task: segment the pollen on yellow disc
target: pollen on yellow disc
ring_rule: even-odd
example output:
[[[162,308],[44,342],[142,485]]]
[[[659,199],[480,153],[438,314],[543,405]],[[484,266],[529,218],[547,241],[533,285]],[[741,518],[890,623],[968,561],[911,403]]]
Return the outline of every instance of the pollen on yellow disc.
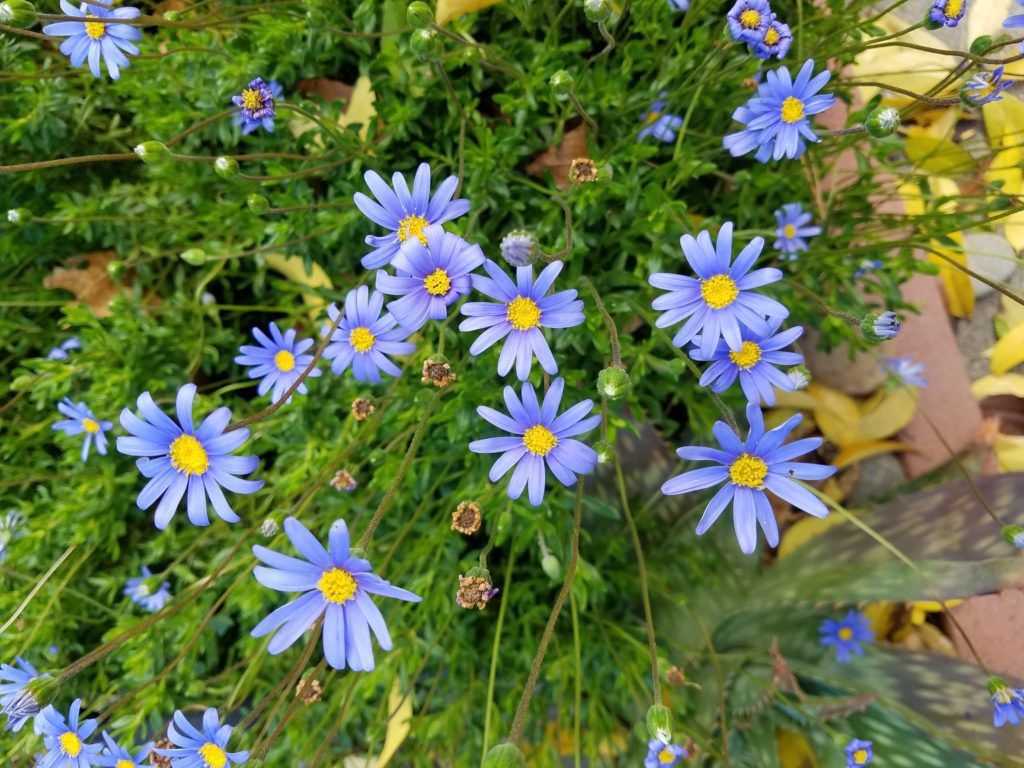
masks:
[[[537,304],[531,299],[518,295],[513,301],[508,304],[507,319],[512,325],[515,330],[523,331],[537,326],[540,320],[541,312]]]
[[[183,434],[171,443],[169,454],[172,467],[179,472],[189,475],[203,475],[209,467],[209,456],[200,441],[193,436]]]
[[[757,364],[761,358],[761,349],[757,343],[750,341],[743,341],[740,352],[730,351],[729,354],[731,361],[741,369],[746,370]]]
[[[264,101],[260,91],[248,88],[243,90],[241,95],[243,108],[253,111],[263,108]]]
[[[295,368],[295,357],[290,351],[282,350],[275,354],[274,358],[274,362],[279,371],[284,372],[289,372]]]
[[[795,225],[791,224],[787,224],[784,228],[784,236],[789,239],[795,238],[797,233]]]
[[[783,102],[781,110],[781,117],[784,122],[792,124],[804,118],[805,114],[804,104],[801,100],[792,96],[788,96]]]
[[[227,756],[222,748],[211,742],[207,742],[200,747],[199,754],[203,759],[205,768],[224,768],[227,764]]]
[[[701,295],[706,304],[713,309],[722,309],[732,304],[740,294],[735,282],[727,275],[721,273],[701,282]]]
[[[115,764],[115,768],[136,768],[136,764],[129,760],[125,759],[121,759]]]
[[[89,433],[95,433],[99,431],[100,427],[98,423],[94,420],[90,418],[86,418],[82,420],[82,425],[84,430]]]
[[[368,352],[374,345],[375,339],[374,335],[365,327],[357,327],[351,331],[349,340],[352,346],[357,352],[364,353]]]
[[[663,765],[667,765],[671,764],[675,761],[676,757],[669,749],[666,748],[661,750],[658,754],[658,758],[659,762]]]
[[[854,752],[853,759],[857,765],[863,765],[867,761],[868,755],[867,751],[863,749],[859,749]]]
[[[448,275],[444,270],[438,268],[424,279],[424,286],[427,292],[434,296],[442,296],[448,293],[451,287],[451,281]]]
[[[854,633],[852,629],[848,627],[842,627],[838,632],[839,638],[845,641],[852,639]]]
[[[106,33],[106,25],[101,22],[92,22],[86,21],[84,24],[86,33],[88,37],[94,40],[99,40],[103,38]],[[95,15],[87,14],[86,18],[97,18]]]
[[[761,23],[761,14],[759,11],[752,9],[747,9],[739,14],[740,25],[747,29],[757,29]]]
[[[744,452],[730,465],[729,474],[732,482],[745,488],[760,488],[768,472],[768,467],[763,460]]]
[[[62,753],[73,758],[78,756],[82,749],[82,742],[75,732],[69,731],[62,734],[59,738]]]
[[[777,44],[780,39],[780,35],[774,27],[770,27],[767,31],[763,42],[765,45],[770,46]]]
[[[963,9],[964,4],[964,0],[947,0],[944,7],[944,14],[947,18],[956,19],[960,14]]]
[[[348,571],[337,568],[324,572],[317,584],[317,587],[327,601],[338,605],[346,603],[354,597],[357,587],[356,581]]]
[[[523,436],[523,442],[528,451],[534,455],[543,457],[549,453],[552,449],[558,445],[558,440],[550,430],[541,425],[536,425],[527,429]]]
[[[645,122],[648,125],[652,124],[657,121],[660,117],[662,113],[653,111],[647,115]]]
[[[417,238],[423,246],[427,246],[427,240],[422,230],[428,226],[428,222],[423,216],[415,215],[411,215],[400,220],[397,231],[397,235],[400,242],[404,242],[411,237]]]

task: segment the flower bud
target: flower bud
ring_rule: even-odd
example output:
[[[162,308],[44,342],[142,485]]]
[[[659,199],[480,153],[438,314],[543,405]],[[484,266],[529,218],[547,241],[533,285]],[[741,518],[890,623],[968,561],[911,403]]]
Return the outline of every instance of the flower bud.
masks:
[[[559,558],[548,551],[542,558],[541,563],[541,567],[544,573],[553,581],[562,581],[562,566]]]
[[[426,59],[434,59],[440,54],[441,48],[441,41],[436,32],[432,29],[415,29],[410,38],[410,46],[413,52],[419,56]]]
[[[115,259],[107,263],[106,268],[107,273],[111,278],[116,279],[120,277],[124,273],[125,267],[125,262]]]
[[[407,20],[409,25],[415,29],[421,30],[430,28],[434,22],[434,16],[429,6],[424,2],[418,0],[410,3],[407,7]]]
[[[1006,526],[1002,530],[1002,536],[1006,541],[1018,549],[1024,550],[1024,527],[1017,525]]]
[[[0,3],[0,23],[17,28],[28,28],[36,24],[36,9],[33,4],[25,0],[6,0]]]
[[[901,123],[901,117],[899,111],[892,107],[886,107],[873,110],[868,116],[865,122],[865,127],[868,134],[874,138],[882,138],[890,136],[897,130]]]
[[[270,538],[276,535],[280,532],[280,527],[276,520],[271,517],[267,517],[260,526],[260,534],[265,538]]]
[[[671,712],[665,705],[655,704],[650,707],[647,713],[646,720],[647,727],[650,737],[659,741],[666,745],[672,742],[672,717]]]
[[[608,0],[584,0],[584,12],[589,21],[596,23],[604,22],[611,15],[611,7]]]
[[[249,210],[256,215],[260,216],[266,213],[270,207],[269,201],[263,196],[252,192],[247,198],[246,203]]]
[[[812,380],[811,372],[804,366],[800,365],[791,368],[787,371],[787,375],[794,386],[794,391],[805,390]]]
[[[177,11],[172,9],[164,12],[163,15],[164,18],[169,21],[177,21],[180,17],[180,13]]]
[[[560,100],[566,100],[574,87],[574,78],[564,69],[555,72],[549,79],[549,85],[553,93]]]
[[[891,311],[880,313],[871,313],[865,316],[860,325],[862,335],[870,342],[877,343],[895,338],[899,333],[902,321],[896,313]]]
[[[535,236],[530,231],[523,229],[511,230],[500,242],[500,251],[502,256],[509,265],[517,267],[529,265],[533,262],[538,248]]]
[[[137,145],[134,149],[134,153],[145,163],[151,165],[157,164],[169,159],[171,153],[168,147],[163,143],[156,141],[147,141]]]
[[[979,56],[983,55],[991,48],[993,41],[992,35],[982,35],[974,40],[971,44],[969,49],[970,53]]]
[[[506,743],[494,746],[486,754],[481,768],[526,768],[526,761],[522,752],[513,744]]]
[[[598,464],[601,465],[609,462],[615,457],[615,451],[614,447],[611,443],[602,440],[597,442],[594,446],[598,459]]]
[[[619,399],[627,394],[631,387],[630,377],[624,368],[620,366],[610,366],[600,371],[597,380],[597,389],[601,396],[610,400]]]
[[[25,226],[33,220],[33,214],[29,209],[23,208],[18,208],[7,210],[7,221],[12,224],[18,226]]]
[[[206,252],[198,248],[191,248],[181,253],[180,258],[188,264],[195,266],[201,266],[206,262],[207,258]]]
[[[221,156],[216,158],[214,165],[214,169],[218,176],[225,179],[231,179],[237,176],[239,172],[239,167],[237,162],[233,157]]]

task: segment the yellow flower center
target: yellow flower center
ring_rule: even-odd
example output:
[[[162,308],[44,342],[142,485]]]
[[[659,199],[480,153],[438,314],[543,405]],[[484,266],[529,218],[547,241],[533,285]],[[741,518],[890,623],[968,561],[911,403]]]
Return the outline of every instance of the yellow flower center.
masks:
[[[275,354],[274,358],[274,362],[279,371],[284,372],[289,372],[295,368],[295,357],[290,351],[282,350]]]
[[[135,763],[129,760],[125,759],[121,759],[115,764],[115,768],[136,768]]]
[[[754,9],[747,9],[739,14],[740,25],[747,29],[756,29],[760,26],[761,20],[761,13]]]
[[[89,433],[95,433],[99,431],[100,427],[98,423],[94,420],[90,418],[86,418],[82,420],[82,425],[85,431]]]
[[[991,95],[995,90],[997,82],[990,75],[989,78],[986,82],[987,83],[984,88],[973,91],[972,95],[981,98]]]
[[[427,240],[422,231],[428,225],[428,221],[424,217],[416,215],[412,215],[400,220],[398,228],[397,235],[400,242],[404,242],[411,237],[416,237],[424,247],[427,245]]]
[[[523,331],[538,326],[542,312],[534,301],[526,297],[518,296],[508,305],[507,314],[507,319],[512,325],[515,330]]]
[[[672,764],[675,760],[675,755],[667,748],[661,750],[658,754],[658,759],[661,764],[665,765]]]
[[[863,749],[859,749],[854,752],[853,756],[854,762],[858,765],[864,765],[868,759],[868,755],[867,750]]]
[[[84,22],[86,33],[91,39],[98,40],[102,39],[106,32],[106,25],[101,22],[88,22]],[[86,18],[97,18],[94,14],[87,14]]]
[[[243,108],[252,111],[258,110],[264,108],[264,101],[260,91],[246,88],[242,92],[242,104]]]
[[[179,472],[189,475],[203,475],[209,467],[209,459],[206,451],[198,439],[190,435],[183,434],[171,443],[170,450],[170,458],[172,467]]]
[[[69,731],[62,734],[59,738],[62,753],[73,758],[78,756],[82,749],[82,742],[75,732]]]
[[[207,742],[200,747],[199,751],[199,755],[203,758],[204,764],[207,768],[224,768],[227,764],[227,757],[223,749],[211,742]]]
[[[1012,699],[1012,695],[1010,689],[1004,686],[996,690],[994,697],[1000,704],[1009,704]]]
[[[762,487],[762,483],[768,472],[768,467],[763,460],[744,452],[734,461],[729,470],[729,474],[733,483],[742,487],[758,489]]]
[[[701,295],[706,304],[713,309],[722,309],[732,304],[740,294],[735,282],[727,275],[719,274],[701,282]]]
[[[653,111],[648,114],[646,120],[646,124],[648,125],[652,124],[657,121],[660,117],[662,113]]]
[[[451,280],[444,270],[438,268],[424,279],[424,286],[427,292],[434,296],[443,296],[451,289]]]
[[[558,445],[558,440],[550,430],[540,425],[536,425],[527,429],[523,436],[523,442],[528,451],[534,455],[543,457],[549,453],[552,449]]]
[[[768,46],[772,46],[778,43],[780,39],[780,36],[777,30],[773,27],[769,27],[765,35],[764,44]]]
[[[784,236],[789,239],[795,238],[797,233],[795,225],[791,224],[786,224],[784,228]]]
[[[732,351],[729,352],[729,356],[732,362],[742,370],[746,370],[751,368],[757,364],[761,358],[762,353],[761,349],[757,343],[750,341],[743,341],[740,352]]]
[[[317,587],[328,602],[340,605],[346,603],[354,597],[357,589],[357,583],[350,573],[342,569],[335,568],[324,573],[317,583]]]
[[[944,13],[947,18],[953,19],[957,18],[962,11],[964,4],[964,0],[947,0],[944,7]]]
[[[854,633],[852,629],[848,627],[844,627],[839,630],[838,635],[841,640],[847,641],[852,639]]]
[[[787,123],[794,123],[804,118],[805,114],[803,101],[791,96],[783,101],[781,112],[782,120]]]
[[[366,353],[372,348],[375,342],[375,336],[365,327],[357,327],[350,332],[350,343],[355,350],[360,353]]]

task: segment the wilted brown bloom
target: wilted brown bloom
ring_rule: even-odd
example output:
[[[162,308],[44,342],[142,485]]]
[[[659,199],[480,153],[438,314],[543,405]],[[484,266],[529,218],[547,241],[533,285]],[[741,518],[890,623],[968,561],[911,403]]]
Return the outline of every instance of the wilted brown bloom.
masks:
[[[464,576],[460,575],[456,601],[460,607],[468,609],[476,608],[482,610],[493,596],[498,592],[487,579],[476,576]]]
[[[351,407],[351,415],[358,421],[363,421],[369,416],[374,413],[376,409],[371,400],[361,397],[353,400]]]
[[[322,686],[318,680],[314,679],[308,680],[300,680],[297,685],[295,694],[305,705],[310,705],[320,700],[322,692]]]
[[[576,184],[582,184],[596,182],[599,177],[599,169],[595,161],[589,158],[577,158],[572,160],[569,173],[569,177],[572,182]]]
[[[338,470],[330,482],[333,487],[340,491],[353,491],[358,485],[356,480],[351,473],[346,470]]]
[[[686,679],[684,670],[677,666],[673,666],[668,669],[666,676],[667,681],[670,685],[677,686],[685,685]]]
[[[452,514],[452,520],[451,529],[466,535],[471,535],[477,532],[481,528],[482,516],[480,508],[475,502],[464,501],[459,503],[456,509]]]
[[[156,742],[150,756],[151,764],[159,768],[172,768],[171,758],[164,756],[158,754],[156,750],[161,749],[175,749],[174,743],[169,738],[163,738]]]
[[[433,384],[435,387],[442,388],[446,387],[456,380],[457,376],[451,370],[449,363],[433,359],[429,359],[424,362],[421,381],[425,384]]]

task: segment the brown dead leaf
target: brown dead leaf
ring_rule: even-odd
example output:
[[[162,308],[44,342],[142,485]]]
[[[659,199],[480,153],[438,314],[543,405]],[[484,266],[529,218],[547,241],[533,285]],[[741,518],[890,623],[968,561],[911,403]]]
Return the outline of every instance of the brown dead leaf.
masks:
[[[117,286],[107,272],[107,265],[118,256],[114,250],[84,254],[67,259],[62,266],[56,267],[43,279],[43,287],[49,289],[64,289],[74,294],[77,299],[85,303],[96,317],[106,317],[112,314],[108,304],[117,294]]]
[[[296,84],[296,90],[303,95],[311,95],[320,96],[329,102],[334,101],[343,101],[347,103],[350,99],[353,91],[353,86],[332,79],[320,77],[301,80]]]
[[[562,142],[558,146],[550,147],[535,157],[526,167],[526,171],[533,176],[542,176],[550,170],[556,186],[560,189],[568,189],[571,185],[569,178],[569,170],[574,159],[586,157],[587,129],[585,123],[565,132]]]

